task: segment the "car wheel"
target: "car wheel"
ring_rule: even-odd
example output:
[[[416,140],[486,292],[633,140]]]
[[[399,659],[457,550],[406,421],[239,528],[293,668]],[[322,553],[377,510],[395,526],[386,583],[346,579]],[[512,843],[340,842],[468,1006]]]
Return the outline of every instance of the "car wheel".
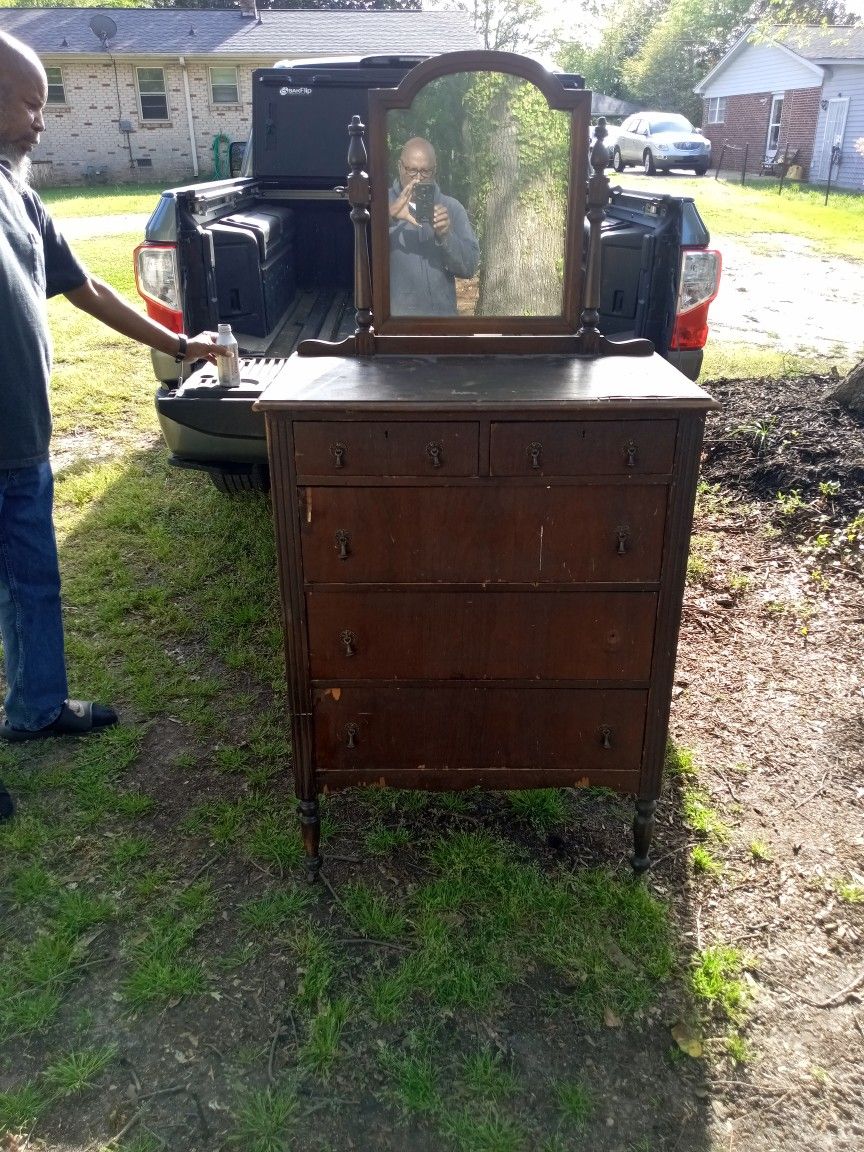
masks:
[[[643,168],[645,175],[654,175],[656,172],[656,168],[653,156],[650,149],[646,149],[643,156]]]
[[[234,495],[258,492],[268,492],[270,487],[268,468],[264,466],[253,466],[247,471],[222,471],[214,469],[208,472],[211,481],[217,490],[224,495]]]
[[[708,164],[699,164],[694,167],[694,171],[696,175],[700,176],[704,176],[708,169]]]
[[[625,165],[623,161],[619,147],[615,146],[612,159],[612,167],[616,173],[620,173],[624,171]]]

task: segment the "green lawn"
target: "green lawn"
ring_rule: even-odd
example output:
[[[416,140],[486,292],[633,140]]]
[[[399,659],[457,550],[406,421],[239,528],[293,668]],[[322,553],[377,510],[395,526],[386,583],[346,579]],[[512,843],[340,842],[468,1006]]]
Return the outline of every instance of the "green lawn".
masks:
[[[716,181],[712,173],[704,177],[687,176],[677,173],[647,177],[629,168],[622,175],[610,174],[614,184],[653,192],[692,196],[711,234],[743,238],[762,233],[769,239],[779,234],[790,233],[810,240],[828,252],[864,260],[864,195],[832,193],[826,206],[824,191],[794,182],[785,184],[780,193],[778,180],[753,180],[742,187],[739,182],[726,176]]]
[[[131,185],[82,186],[39,189],[39,194],[56,219],[64,219],[74,217],[152,212],[165,185]]]

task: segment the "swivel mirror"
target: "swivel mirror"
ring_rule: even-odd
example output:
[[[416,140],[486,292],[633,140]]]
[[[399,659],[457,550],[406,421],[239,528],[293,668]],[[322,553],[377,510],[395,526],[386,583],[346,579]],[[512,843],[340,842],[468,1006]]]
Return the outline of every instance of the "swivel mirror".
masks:
[[[570,87],[531,60],[506,53],[451,53],[415,67],[399,88],[370,93],[370,145],[378,163],[372,173],[373,323],[378,333],[571,333],[577,328],[581,295],[581,245],[583,229],[590,94]]]

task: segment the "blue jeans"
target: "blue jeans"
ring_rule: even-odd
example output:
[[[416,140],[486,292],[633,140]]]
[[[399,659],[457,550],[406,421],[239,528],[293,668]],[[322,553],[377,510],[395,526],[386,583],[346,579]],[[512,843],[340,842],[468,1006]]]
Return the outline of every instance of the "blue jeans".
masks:
[[[60,594],[60,576],[53,520],[53,477],[48,462],[21,469],[0,471],[0,635],[3,641],[7,686],[5,705],[7,723],[14,728],[39,729],[56,719],[68,694],[65,664]]]

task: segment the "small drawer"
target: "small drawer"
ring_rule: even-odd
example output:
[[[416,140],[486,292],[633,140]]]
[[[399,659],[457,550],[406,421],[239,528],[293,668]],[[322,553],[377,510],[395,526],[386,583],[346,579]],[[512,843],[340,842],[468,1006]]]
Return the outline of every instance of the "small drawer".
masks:
[[[443,592],[310,591],[306,595],[310,670],[313,679],[343,682],[362,680],[543,680],[648,682],[650,673],[657,594],[652,592],[508,592],[484,590]]]
[[[476,476],[478,463],[478,426],[474,423],[461,422],[343,421],[294,421],[295,466],[299,476],[332,477],[362,476],[419,477]]]
[[[494,770],[504,775],[525,772],[572,773],[572,783],[603,772],[637,773],[641,764],[647,697],[645,691],[443,686],[431,688],[393,686],[317,689],[314,694],[314,730],[315,762],[320,770],[373,771],[382,782],[390,772],[418,771],[422,774]]]
[[[669,419],[630,421],[542,421],[493,423],[491,433],[491,472],[496,476],[649,475],[664,475],[672,472],[677,422]]]

